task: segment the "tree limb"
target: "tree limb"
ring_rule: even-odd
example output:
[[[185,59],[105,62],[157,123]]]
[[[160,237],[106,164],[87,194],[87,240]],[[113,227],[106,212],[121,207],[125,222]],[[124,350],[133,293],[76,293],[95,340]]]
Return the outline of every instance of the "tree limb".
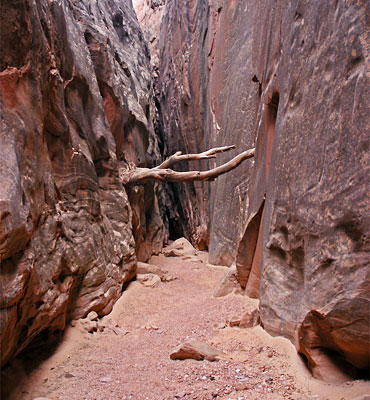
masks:
[[[195,154],[187,154],[183,155],[181,151],[177,152],[164,161],[164,162],[154,169],[164,169],[169,168],[174,165],[182,161],[186,161],[199,160],[207,159],[216,158],[216,154],[221,152],[225,152],[235,148],[235,144],[230,146],[227,146],[215,148],[209,150],[201,153]]]
[[[143,184],[150,180],[154,180],[162,183],[165,182],[173,182],[204,181],[212,181],[219,176],[232,170],[238,166],[245,160],[254,156],[255,152],[254,148],[242,152],[231,160],[220,166],[206,171],[196,171],[180,172],[167,168],[181,161],[198,160],[214,158],[216,153],[227,151],[236,147],[234,146],[226,146],[218,148],[212,149],[205,152],[197,154],[187,154],[183,156],[181,152],[177,152],[166,160],[160,165],[154,168],[136,168],[121,172],[121,177],[123,185],[134,185]]]

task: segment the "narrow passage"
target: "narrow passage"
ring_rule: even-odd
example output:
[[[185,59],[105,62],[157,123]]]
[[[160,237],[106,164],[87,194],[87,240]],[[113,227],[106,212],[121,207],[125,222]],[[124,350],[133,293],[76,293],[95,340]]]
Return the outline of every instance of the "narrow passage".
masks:
[[[157,266],[156,273],[161,279],[152,276],[140,277],[131,283],[115,306],[111,314],[96,322],[85,320],[76,321],[68,328],[63,340],[53,355],[33,368],[33,362],[41,353],[23,359],[23,375],[18,361],[18,378],[11,398],[25,400],[44,398],[52,400],[67,399],[109,400],[220,399],[251,400],[288,399],[294,400],[321,399],[352,399],[365,392],[364,382],[354,382],[337,386],[326,384],[312,379],[287,339],[270,337],[260,326],[244,329],[232,326],[254,303],[245,296],[233,293],[225,297],[212,297],[228,268],[207,265],[207,252],[197,252],[192,255],[179,252],[177,256],[167,257],[163,255],[153,256],[149,263]],[[191,339],[195,339],[211,345],[224,352],[219,361],[171,360],[170,354],[176,346]],[[93,334],[87,331],[97,327]]]

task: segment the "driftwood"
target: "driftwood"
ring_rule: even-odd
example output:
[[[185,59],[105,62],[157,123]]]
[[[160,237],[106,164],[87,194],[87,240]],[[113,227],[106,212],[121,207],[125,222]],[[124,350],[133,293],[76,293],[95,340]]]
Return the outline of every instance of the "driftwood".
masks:
[[[131,169],[121,171],[121,177],[123,185],[136,185],[143,184],[151,180],[157,181],[161,183],[166,182],[210,181],[212,181],[219,176],[232,170],[238,166],[245,160],[254,156],[255,151],[254,147],[239,154],[231,160],[215,168],[205,171],[193,171],[181,172],[175,171],[169,168],[178,163],[184,161],[202,160],[216,158],[217,153],[228,151],[235,148],[235,145],[222,147],[214,148],[199,154],[183,154],[180,151],[171,156],[158,166],[153,168],[141,168],[135,167]]]

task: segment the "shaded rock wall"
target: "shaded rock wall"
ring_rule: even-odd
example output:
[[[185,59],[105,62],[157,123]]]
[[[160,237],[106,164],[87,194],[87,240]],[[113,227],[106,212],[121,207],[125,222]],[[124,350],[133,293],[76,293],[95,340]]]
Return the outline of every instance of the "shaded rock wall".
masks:
[[[158,91],[158,101],[160,105],[165,138],[164,154],[168,156],[180,150],[186,153],[196,153],[204,150],[207,146],[208,135],[204,135],[207,102],[206,97],[208,76],[204,67],[206,60],[203,43],[207,28],[208,10],[205,3],[196,1],[188,2],[166,1],[165,10],[162,21],[162,29],[160,34],[159,47],[160,55]],[[174,230],[181,231],[200,248],[207,248],[209,240],[207,225],[209,221],[208,212],[209,184],[202,182],[193,182],[185,185],[179,184],[172,184],[167,187],[173,210],[170,216]],[[208,166],[208,162],[202,161],[197,161],[189,163],[183,163],[178,166],[178,170],[200,169]]]
[[[261,321],[268,332],[290,338],[318,377],[325,377],[340,364],[350,373],[349,364],[360,369],[369,367],[369,204],[367,195],[369,170],[369,115],[367,108],[369,93],[369,2],[332,0],[328,2],[227,0],[167,0],[162,23],[160,46],[160,98],[169,153],[179,150],[193,152],[217,145],[235,144],[240,151],[256,145],[256,158],[212,183],[177,185],[174,190],[184,222],[184,232],[196,243],[208,243],[211,263],[230,264],[236,259],[239,281],[249,296],[261,298]]]
[[[163,114],[164,131],[167,139],[167,153],[171,154],[178,150],[189,153],[202,151],[215,146],[235,144],[237,148],[233,154],[220,154],[217,163],[225,162],[238,152],[253,146],[254,133],[248,127],[255,124],[255,114],[259,98],[244,96],[244,91],[240,90],[240,83],[248,72],[251,76],[245,85],[249,84],[254,74],[250,72],[241,52],[243,42],[252,28],[241,24],[238,30],[234,31],[229,27],[234,23],[232,15],[221,4],[206,1],[167,1],[163,19],[160,40],[160,56],[159,101]],[[219,178],[215,183],[198,183],[172,186],[174,198],[179,210],[177,214],[182,218],[182,228],[185,234],[197,246],[210,248],[210,262],[229,265],[235,260],[237,245],[245,216],[246,198],[250,168],[254,161],[247,161],[239,169]],[[182,169],[203,169],[215,167],[216,161],[185,164]],[[241,105],[245,118],[235,117],[235,104]],[[258,84],[252,85],[258,94]]]
[[[119,178],[119,169],[133,162],[139,165],[151,165],[159,156],[152,120],[155,111],[148,51],[130,1],[53,1],[6,0],[1,2],[0,23],[1,28],[0,83],[1,108],[0,161],[0,307],[1,363],[7,362],[42,331],[62,330],[68,319],[82,317],[93,309],[100,315],[107,314],[121,293],[123,284],[133,277],[136,267],[135,250],[144,260],[151,251],[161,249],[164,236],[163,225],[160,218],[155,187],[149,185],[130,193],[132,208]]]

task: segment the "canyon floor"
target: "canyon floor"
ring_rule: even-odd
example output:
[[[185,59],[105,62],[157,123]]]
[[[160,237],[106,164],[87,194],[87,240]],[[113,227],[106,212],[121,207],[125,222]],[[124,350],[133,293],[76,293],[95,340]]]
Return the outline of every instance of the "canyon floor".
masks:
[[[282,338],[272,338],[259,326],[243,329],[228,326],[227,322],[235,316],[242,315],[249,301],[245,296],[234,294],[219,298],[212,297],[216,286],[225,274],[226,268],[207,265],[207,253],[199,252],[196,257],[175,257],[153,256],[150,262],[160,267],[169,279],[155,288],[145,286],[138,281],[134,281],[128,286],[110,314],[97,322],[102,331],[87,333],[82,319],[68,328],[57,348],[29,351],[2,371],[2,386],[4,398],[26,400],[45,398],[52,400],[63,399],[113,400],[216,399],[254,400],[261,399],[319,399],[341,400],[354,399],[369,392],[369,382],[357,381],[338,385],[329,384],[313,379],[298,356],[290,342]],[[224,352],[219,361],[171,360],[169,355],[177,345],[190,339],[196,339],[209,344]]]

